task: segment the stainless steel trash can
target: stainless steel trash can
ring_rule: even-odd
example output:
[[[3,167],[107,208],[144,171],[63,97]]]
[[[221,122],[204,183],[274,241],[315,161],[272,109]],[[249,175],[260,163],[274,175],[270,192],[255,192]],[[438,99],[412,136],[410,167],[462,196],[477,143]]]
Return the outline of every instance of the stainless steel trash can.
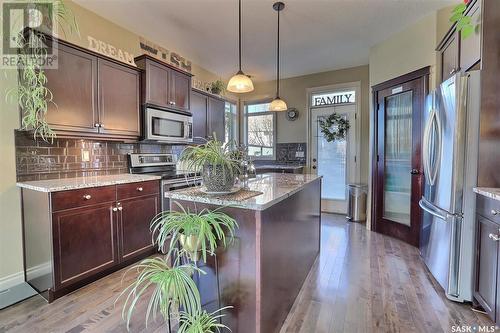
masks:
[[[348,206],[347,219],[353,222],[361,222],[366,220],[366,214],[367,192],[367,184],[348,184]]]

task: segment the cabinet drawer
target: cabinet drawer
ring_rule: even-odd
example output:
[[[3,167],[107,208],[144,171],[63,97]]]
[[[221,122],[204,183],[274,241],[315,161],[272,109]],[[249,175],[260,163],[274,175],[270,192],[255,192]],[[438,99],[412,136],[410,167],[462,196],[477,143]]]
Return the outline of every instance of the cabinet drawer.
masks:
[[[134,197],[146,195],[159,193],[160,188],[159,187],[159,181],[148,181],[144,182],[141,182],[117,185],[117,200]]]
[[[114,201],[116,200],[115,194],[116,196],[115,186],[107,186],[103,187],[99,187],[65,191],[52,193],[51,197],[52,199],[52,211],[56,211],[73,208],[97,204]]]
[[[500,224],[500,201],[494,200],[479,194],[477,194],[476,209],[477,214],[478,214],[489,220],[498,224]]]

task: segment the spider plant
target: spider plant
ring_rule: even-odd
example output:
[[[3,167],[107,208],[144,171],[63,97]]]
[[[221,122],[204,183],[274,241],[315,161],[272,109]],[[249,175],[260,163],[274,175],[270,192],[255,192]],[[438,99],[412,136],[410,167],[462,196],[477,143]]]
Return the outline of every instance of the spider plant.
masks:
[[[11,88],[6,91],[6,100],[17,104],[22,111],[21,130],[32,130],[35,141],[39,135],[44,141],[53,140],[56,136],[54,131],[50,127],[46,120],[46,116],[48,109],[48,105],[51,103],[55,105],[52,92],[46,87],[47,79],[42,65],[47,55],[45,44],[45,36],[37,32],[30,33],[28,38],[25,37],[25,29],[20,31],[16,40],[19,51],[17,55],[17,62],[22,64],[19,69],[19,84],[15,87]],[[44,6],[48,1],[35,0],[29,5],[36,6],[40,10],[66,34],[64,26],[68,27],[70,33],[77,33],[79,36],[79,29],[75,17],[70,9],[66,6],[62,0],[54,0],[50,2],[53,6]],[[42,26],[38,29],[45,32],[52,32],[45,26]]]
[[[192,314],[183,311],[180,315],[180,323],[178,333],[212,333],[221,332],[221,329],[226,329],[231,331],[226,325],[219,323],[219,319],[225,315],[221,314],[217,314],[217,313],[232,307],[225,307],[210,313],[200,310]]]
[[[212,211],[204,209],[198,213],[192,213],[186,210],[180,204],[176,202],[181,211],[174,211],[162,212],[154,218],[151,224],[152,233],[157,235],[156,242],[160,251],[165,252],[165,246],[170,238],[168,254],[169,256],[176,247],[177,241],[181,244],[189,255],[191,260],[196,262],[198,259],[198,252],[201,252],[201,256],[204,262],[206,262],[207,254],[213,255],[220,241],[224,247],[227,246],[227,237],[231,240],[238,225],[234,219],[217,209]]]
[[[214,132],[214,139],[208,141],[204,144],[196,146],[188,146],[183,152],[180,159],[188,169],[188,171],[195,172],[203,171],[202,176],[204,184],[209,191],[218,192],[227,191],[233,187],[235,178],[239,169],[239,161],[233,158],[233,151],[230,144],[218,141]]]
[[[156,315],[159,311],[164,319],[168,320],[172,311],[181,307],[189,313],[196,313],[201,310],[201,304],[200,295],[196,285],[191,276],[196,271],[202,274],[206,273],[191,264],[179,265],[176,261],[172,267],[168,263],[166,258],[158,257],[156,258],[147,258],[127,271],[135,270],[140,271],[137,279],[124,290],[119,296],[117,302],[123,295],[127,294],[121,315],[127,324],[127,329],[129,329],[131,317],[136,307],[138,301],[145,295],[146,291],[153,289],[152,295],[150,297],[146,313],[146,327],[151,315],[156,319]]]

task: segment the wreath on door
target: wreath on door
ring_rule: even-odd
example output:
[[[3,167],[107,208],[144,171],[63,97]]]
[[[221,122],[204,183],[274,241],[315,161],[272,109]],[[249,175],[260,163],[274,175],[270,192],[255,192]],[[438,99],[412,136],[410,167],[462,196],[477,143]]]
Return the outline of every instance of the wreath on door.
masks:
[[[342,116],[336,113],[334,113],[324,119],[320,119],[319,122],[321,132],[324,136],[328,143],[337,140],[343,140],[346,138],[347,132],[350,127],[349,121]]]

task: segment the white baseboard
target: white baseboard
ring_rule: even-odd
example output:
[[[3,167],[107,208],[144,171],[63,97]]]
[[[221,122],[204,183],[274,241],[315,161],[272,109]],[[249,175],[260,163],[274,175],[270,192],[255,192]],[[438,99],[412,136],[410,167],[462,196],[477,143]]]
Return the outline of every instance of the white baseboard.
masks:
[[[24,273],[25,272],[21,271],[16,273],[0,278],[0,292],[8,289],[12,287],[23,283],[24,281]]]
[[[16,273],[0,278],[0,292],[8,289],[12,287],[24,283],[24,270]],[[27,276],[28,280],[29,280],[51,273],[51,267],[50,262],[46,262],[36,266],[32,267],[27,270]]]

